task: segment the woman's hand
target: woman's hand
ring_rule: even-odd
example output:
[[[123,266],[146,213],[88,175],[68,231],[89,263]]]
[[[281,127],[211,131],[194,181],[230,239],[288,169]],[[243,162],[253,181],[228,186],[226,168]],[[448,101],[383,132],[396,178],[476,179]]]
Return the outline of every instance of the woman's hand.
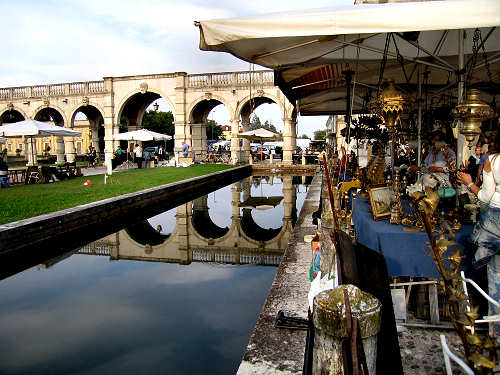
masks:
[[[473,182],[472,179],[471,175],[466,173],[460,172],[458,173],[457,174],[457,181],[465,185],[468,185],[472,183]]]

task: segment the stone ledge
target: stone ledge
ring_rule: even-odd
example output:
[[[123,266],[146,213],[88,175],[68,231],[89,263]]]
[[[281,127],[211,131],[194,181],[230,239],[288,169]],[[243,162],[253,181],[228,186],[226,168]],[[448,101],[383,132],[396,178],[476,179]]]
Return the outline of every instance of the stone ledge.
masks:
[[[304,235],[316,233],[316,226],[312,224],[312,214],[318,207],[321,188],[321,177],[318,173],[313,180],[286,250],[252,335],[245,354],[238,370],[238,375],[262,374],[278,374],[282,375],[297,374],[302,374],[306,339],[306,331],[302,331],[274,328],[277,311],[284,310],[288,314],[307,318],[308,303],[307,296],[310,287],[309,276],[309,267],[311,259],[311,246],[303,241]]]
[[[0,254],[14,251],[35,243],[55,238],[64,234],[66,235],[72,231],[105,223],[118,217],[122,218],[133,210],[150,208],[152,206],[158,206],[160,202],[168,202],[161,209],[169,209],[190,200],[248,176],[251,174],[251,169],[248,165],[227,170],[192,178],[110,198],[27,219],[0,225]]]

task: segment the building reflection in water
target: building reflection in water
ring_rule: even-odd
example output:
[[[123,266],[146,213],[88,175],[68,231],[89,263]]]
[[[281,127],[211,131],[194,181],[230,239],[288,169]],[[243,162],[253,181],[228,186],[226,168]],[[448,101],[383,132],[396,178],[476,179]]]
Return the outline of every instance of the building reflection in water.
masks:
[[[89,244],[78,250],[78,254],[109,256],[111,260],[132,260],[189,264],[193,262],[210,262],[232,264],[250,264],[275,266],[279,264],[297,218],[297,192],[305,194],[304,186],[294,184],[310,182],[306,176],[282,176],[278,178],[273,176],[257,177],[253,176],[230,185],[231,197],[230,207],[223,207],[222,212],[228,225],[224,227],[219,225],[212,219],[211,214],[215,210],[207,195],[179,206],[161,221],[151,219],[141,222]],[[272,225],[262,225],[260,218],[266,218]],[[269,186],[262,190],[265,183]],[[276,194],[268,196],[269,192]],[[276,185],[274,189],[268,187]]]

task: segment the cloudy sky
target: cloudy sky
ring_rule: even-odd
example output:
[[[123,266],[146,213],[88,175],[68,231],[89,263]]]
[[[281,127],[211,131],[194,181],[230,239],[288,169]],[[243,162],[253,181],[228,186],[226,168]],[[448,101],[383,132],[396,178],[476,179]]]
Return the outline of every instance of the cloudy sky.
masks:
[[[3,31],[3,52],[0,61],[0,87],[7,87],[38,84],[92,80],[99,80],[106,76],[115,76],[183,71],[190,74],[197,73],[243,70],[248,70],[250,65],[226,53],[205,52],[198,50],[199,32],[193,24],[193,20],[202,20],[242,16],[307,8],[318,8],[336,5],[350,5],[354,0],[310,0],[306,2],[295,0],[256,0],[248,1],[208,0],[163,1],[151,0],[44,0],[0,0],[0,20]],[[312,127],[324,127],[325,119],[310,119],[300,118],[299,133],[313,133]],[[270,121],[274,119],[272,108],[264,109]],[[214,120],[223,114],[224,110],[217,109],[214,114]],[[266,119],[266,115],[259,113],[259,117]]]

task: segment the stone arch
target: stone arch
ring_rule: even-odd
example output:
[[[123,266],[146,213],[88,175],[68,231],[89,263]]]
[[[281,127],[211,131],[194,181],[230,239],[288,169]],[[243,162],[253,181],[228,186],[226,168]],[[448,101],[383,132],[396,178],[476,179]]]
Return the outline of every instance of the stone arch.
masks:
[[[0,113],[0,124],[5,122],[4,118],[8,113],[9,112],[13,112],[18,114],[19,115],[14,115],[15,119],[9,122],[15,122],[24,120],[28,119],[28,117],[26,113],[20,108],[16,106],[12,106],[11,108],[6,108],[2,111]]]
[[[64,111],[59,107],[51,105],[47,106],[43,105],[35,109],[33,113],[33,119],[40,121],[51,121],[46,119],[46,114],[52,117],[54,124],[64,127],[68,122]],[[54,120],[53,115],[58,115],[55,117],[60,117],[56,120]],[[47,113],[43,113],[42,115],[42,111]]]
[[[280,112],[286,114],[287,118],[289,114],[286,107],[286,104],[282,102],[279,98],[264,91],[263,93],[250,97],[250,95],[246,96],[240,100],[236,109],[235,114],[235,119],[241,119],[239,118],[249,117],[252,112],[259,106],[266,103],[270,104],[272,103],[277,104],[280,108]],[[251,102],[258,103],[251,108]]]
[[[93,103],[85,104],[80,104],[74,107],[73,108],[70,112],[70,123],[72,128],[73,126],[73,122],[75,117],[78,112],[82,112],[83,113],[88,117],[90,117],[81,109],[84,108],[88,108],[86,107],[94,108],[97,113],[104,119],[104,110],[101,105],[91,102]]]
[[[175,108],[174,104],[170,98],[170,97],[160,90],[153,88],[149,88],[144,92],[139,89],[135,89],[127,94],[120,102],[118,106],[114,107],[119,109],[116,113],[114,121],[115,124],[119,124],[122,115],[126,105],[132,98],[138,94],[146,95],[147,93],[158,95],[148,103],[144,108],[140,116],[142,122],[142,116],[145,110],[149,105],[153,101],[160,98],[164,99],[170,107],[175,121]]]
[[[220,96],[211,94],[209,95],[205,95],[198,98],[191,102],[187,110],[187,117],[189,123],[194,123],[201,118],[202,121],[206,121],[206,119],[211,110],[222,103],[227,109],[232,119],[233,113],[233,109],[232,105],[228,103],[226,99]],[[206,107],[200,107],[199,105],[205,101],[207,101]],[[198,107],[199,111],[201,108],[201,113],[196,115],[195,111]]]
[[[90,146],[93,146],[96,150],[98,154],[103,150],[105,145],[104,139],[105,133],[104,126],[104,112],[101,106],[94,103],[84,104],[82,103],[72,109],[69,123],[71,128],[75,128],[75,116],[80,112],[86,116],[89,123],[88,133],[84,134],[86,130],[82,129],[82,140],[76,143],[76,154],[81,154],[86,152]],[[88,140],[90,136],[90,142]]]

